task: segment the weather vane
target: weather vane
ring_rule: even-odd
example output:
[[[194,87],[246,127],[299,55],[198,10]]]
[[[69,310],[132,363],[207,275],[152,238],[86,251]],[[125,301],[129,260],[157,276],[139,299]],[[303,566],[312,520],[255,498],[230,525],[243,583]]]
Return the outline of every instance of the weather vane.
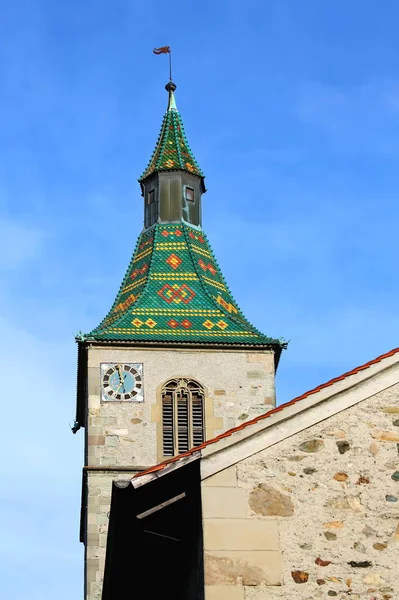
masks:
[[[171,82],[172,80],[172,70],[171,47],[169,46],[164,46],[162,47],[153,49],[153,53],[157,55],[164,54],[168,54],[169,56],[169,78]]]

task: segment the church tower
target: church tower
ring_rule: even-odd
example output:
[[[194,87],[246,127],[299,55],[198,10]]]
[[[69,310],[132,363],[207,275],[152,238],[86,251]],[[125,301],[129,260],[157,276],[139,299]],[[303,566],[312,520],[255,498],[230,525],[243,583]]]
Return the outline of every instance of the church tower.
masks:
[[[89,333],[78,335],[78,380],[76,420],[73,431],[85,427],[85,462],[82,485],[81,540],[85,545],[85,600],[100,600],[101,594],[112,479],[126,479],[141,470],[188,450],[273,407],[275,402],[275,371],[284,343],[260,333],[246,318],[231,295],[202,227],[202,197],[205,192],[204,176],[187,142],[181,117],[175,103],[175,83],[166,84],[168,104],[154,152],[147,167],[139,180],[143,202],[143,227],[126,273],[111,309],[103,321]]]

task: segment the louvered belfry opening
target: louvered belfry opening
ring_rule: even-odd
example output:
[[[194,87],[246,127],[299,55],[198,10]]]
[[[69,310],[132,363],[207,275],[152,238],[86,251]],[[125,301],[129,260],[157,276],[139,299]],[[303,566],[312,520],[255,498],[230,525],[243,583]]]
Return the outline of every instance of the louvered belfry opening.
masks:
[[[190,449],[200,445],[205,440],[204,425],[204,390],[200,384],[194,380],[183,378],[169,380],[164,386],[162,392],[162,415],[163,437],[163,456],[172,456],[186,452]]]

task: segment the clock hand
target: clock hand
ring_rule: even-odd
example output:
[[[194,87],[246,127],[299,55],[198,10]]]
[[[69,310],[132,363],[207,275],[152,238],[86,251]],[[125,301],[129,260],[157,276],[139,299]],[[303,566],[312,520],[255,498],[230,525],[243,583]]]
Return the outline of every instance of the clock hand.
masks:
[[[120,383],[117,390],[118,392],[120,388],[123,384],[123,393],[125,393],[124,382],[125,382],[125,378],[123,375],[123,373],[121,365],[117,365],[117,368],[120,379]]]

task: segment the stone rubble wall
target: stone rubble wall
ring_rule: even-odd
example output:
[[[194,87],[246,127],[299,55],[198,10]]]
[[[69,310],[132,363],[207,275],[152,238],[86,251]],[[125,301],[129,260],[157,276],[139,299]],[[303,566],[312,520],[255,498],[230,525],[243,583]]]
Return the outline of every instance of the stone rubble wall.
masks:
[[[203,482],[203,498],[206,592],[206,600],[311,600],[332,598],[352,600],[399,600],[399,384],[384,391],[209,478]]]

